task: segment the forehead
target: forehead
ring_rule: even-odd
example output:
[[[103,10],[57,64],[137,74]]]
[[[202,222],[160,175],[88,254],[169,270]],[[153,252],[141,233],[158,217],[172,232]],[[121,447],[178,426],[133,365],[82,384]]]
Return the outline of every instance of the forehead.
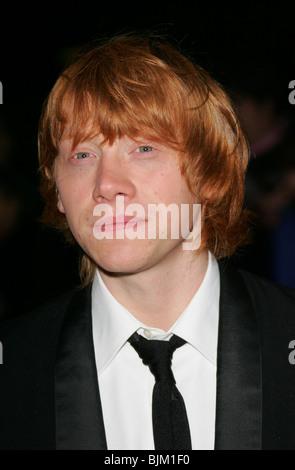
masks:
[[[143,138],[152,141],[160,143],[178,151],[181,150],[179,139],[173,131],[172,127],[167,126],[153,125],[153,121],[142,122],[136,116],[131,119],[123,113],[113,112],[104,109],[96,103],[87,103],[83,102],[80,106],[73,98],[70,103],[65,104],[63,112],[63,117],[60,122],[60,130],[59,135],[56,141],[58,149],[64,142],[70,143],[73,149],[79,144],[88,141],[95,141],[104,144],[112,145],[117,140],[125,138],[135,141]],[[134,110],[135,115],[138,113]]]
[[[170,85],[160,76],[155,82],[155,78],[143,77],[142,71],[140,77],[131,78],[123,75],[112,69],[105,70],[92,66],[85,70],[71,69],[61,76],[54,89],[50,109],[54,112],[51,114],[53,131],[57,133],[56,143],[64,137],[70,138],[77,142],[101,133],[110,142],[123,136],[136,137],[142,134],[153,139],[166,141],[173,145],[178,144],[180,135],[180,120],[183,120],[184,102],[172,88],[176,86],[174,79]]]
[[[100,127],[98,123],[93,122],[92,124],[78,127],[80,128],[75,133],[75,128],[70,125],[65,129],[58,142],[58,149],[68,148],[66,149],[73,149],[80,145],[91,143],[97,146],[103,146],[107,145],[110,146],[117,142],[133,143],[138,142],[151,142],[156,143],[162,146],[170,147],[169,143],[166,142],[164,138],[157,133],[152,129],[142,129],[128,135],[122,134],[121,131],[118,135],[111,133],[106,135],[101,132]]]

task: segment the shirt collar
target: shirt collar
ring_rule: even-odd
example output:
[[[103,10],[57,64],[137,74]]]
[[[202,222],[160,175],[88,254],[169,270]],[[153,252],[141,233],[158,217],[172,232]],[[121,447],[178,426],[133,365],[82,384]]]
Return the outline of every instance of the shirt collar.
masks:
[[[173,326],[170,331],[179,336],[195,348],[212,363],[216,365],[217,355],[218,328],[219,318],[220,277],[218,263],[209,251],[208,256],[208,265],[206,273],[202,283],[198,290],[182,314]]]
[[[189,304],[176,322],[168,332],[155,328],[148,327],[135,318],[131,313],[116,300],[106,287],[97,269],[92,288],[92,315],[94,344],[98,375],[104,371],[129,338],[135,331],[144,332],[154,339],[169,339],[172,333],[181,337],[195,348],[212,363],[216,365],[219,308],[219,292],[220,288],[218,263],[209,252],[207,270],[201,285]]]

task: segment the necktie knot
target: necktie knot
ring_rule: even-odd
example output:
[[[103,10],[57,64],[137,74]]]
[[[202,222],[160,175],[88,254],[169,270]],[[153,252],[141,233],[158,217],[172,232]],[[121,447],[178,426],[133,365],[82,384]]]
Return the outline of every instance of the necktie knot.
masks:
[[[136,333],[134,333],[129,340],[130,343],[135,349],[145,365],[149,367],[155,378],[156,382],[164,382],[168,381],[171,383],[175,384],[175,380],[171,368],[172,357],[175,350],[185,344],[185,341],[174,334],[169,341],[153,340],[149,340]]]

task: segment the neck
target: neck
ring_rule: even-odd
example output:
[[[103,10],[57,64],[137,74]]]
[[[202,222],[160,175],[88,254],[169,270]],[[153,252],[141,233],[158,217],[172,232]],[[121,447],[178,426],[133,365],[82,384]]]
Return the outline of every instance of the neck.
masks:
[[[106,286],[113,296],[137,319],[150,327],[159,328],[165,331],[169,330],[180,316],[199,288],[204,278],[208,264],[208,252],[205,250],[198,254],[190,252],[183,256],[183,262],[175,267],[165,265],[161,266],[157,266],[156,270],[150,269],[138,273],[119,276],[113,276],[108,274],[103,271],[99,271]]]

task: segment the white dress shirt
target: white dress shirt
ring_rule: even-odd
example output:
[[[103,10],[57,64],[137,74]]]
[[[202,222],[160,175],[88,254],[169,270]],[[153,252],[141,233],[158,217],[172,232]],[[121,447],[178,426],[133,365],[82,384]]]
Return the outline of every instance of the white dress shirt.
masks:
[[[214,450],[216,387],[216,365],[219,311],[219,297],[220,285],[218,264],[210,252],[208,266],[204,280],[189,304],[176,322],[168,332],[155,328],[148,327],[139,321],[118,302],[107,289],[97,270],[92,289],[92,314],[94,347],[107,444],[108,450],[154,450],[152,423],[152,392],[155,380],[148,367],[143,364],[137,353],[127,340],[136,331],[148,338],[163,340],[168,340],[174,332],[188,343],[175,351],[172,361],[172,369],[178,388],[184,399],[189,421],[193,450]]]

